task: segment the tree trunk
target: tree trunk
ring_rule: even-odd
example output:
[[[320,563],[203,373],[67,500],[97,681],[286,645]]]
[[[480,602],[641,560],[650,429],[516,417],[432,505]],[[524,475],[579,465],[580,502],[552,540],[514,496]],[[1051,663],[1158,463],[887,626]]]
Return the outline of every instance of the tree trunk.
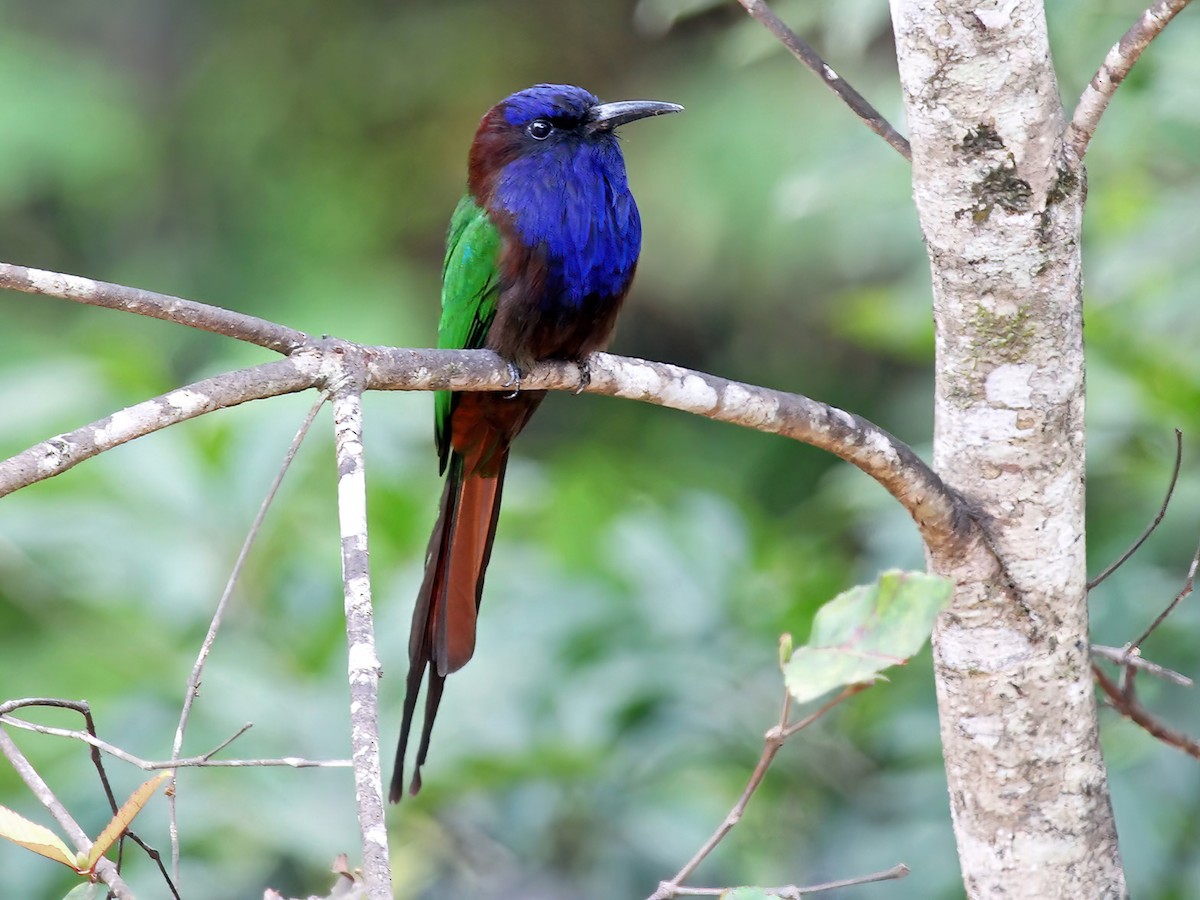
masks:
[[[937,356],[934,469],[976,508],[1002,566],[980,562],[986,554],[931,557],[933,569],[957,581],[955,602],[936,630],[934,646],[939,709],[951,808],[964,881],[970,898],[1118,898],[1127,896],[1098,734],[1097,713],[1089,664],[1084,533],[1084,378],[1080,241],[1085,179],[1063,164],[1059,145],[1065,121],[1049,50],[1043,6],[1038,0],[890,0],[912,145],[914,195],[931,263]]]

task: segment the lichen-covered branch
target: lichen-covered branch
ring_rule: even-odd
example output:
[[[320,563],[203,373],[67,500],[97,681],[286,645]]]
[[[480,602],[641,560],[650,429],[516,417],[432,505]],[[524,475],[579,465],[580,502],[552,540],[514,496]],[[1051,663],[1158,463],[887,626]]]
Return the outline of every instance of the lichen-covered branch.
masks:
[[[307,334],[266,320],[206,304],[131,287],[6,263],[0,263],[0,288],[130,312],[230,337],[282,353],[290,353],[313,341]]]
[[[1189,4],[1191,0],[1159,0],[1142,13],[1138,20],[1109,51],[1100,67],[1080,97],[1064,136],[1064,148],[1067,163],[1073,168],[1080,165],[1101,118],[1119,87],[1147,47],[1165,28],[1173,18]]]
[[[369,564],[365,469],[362,438],[363,426],[361,391],[365,379],[361,355],[356,348],[336,347],[330,357],[327,379],[333,400],[338,487],[337,492],[341,541],[350,697],[351,749],[363,860],[364,879],[369,900],[392,900],[392,886],[381,769],[378,718],[378,687],[382,672],[375,645]]]
[[[320,355],[302,351],[286,359],[212,377],[140,403],[70,432],[52,437],[0,463],[0,498],[21,488],[64,472],[85,460],[134,439],[215,410],[235,406],[245,402],[304,390],[315,385],[320,369]]]
[[[897,131],[862,95],[819,56],[816,51],[787,26],[770,8],[764,0],[738,0],[752,18],[764,25],[795,57],[821,79],[871,130],[882,138],[907,160],[911,161],[911,150],[908,140]]]
[[[60,473],[114,446],[216,409],[318,386],[327,378],[332,353],[349,352],[366,365],[364,389],[415,390],[506,390],[510,375],[500,359],[488,351],[417,350],[362,346],[335,339],[317,340],[293,329],[200,303],[72,276],[0,263],[0,287],[149,315],[289,353],[287,359],[206,379],[128,408],[70,433],[50,438],[0,463],[0,496]],[[858,416],[801,396],[745,384],[664,364],[595,353],[590,362],[591,382],[584,391],[636,399],[795,439],[834,453],[874,477],[911,513],[929,548],[957,555],[981,536],[958,498],[906,444]],[[574,365],[542,364],[522,381],[527,389],[579,389],[580,374]]]

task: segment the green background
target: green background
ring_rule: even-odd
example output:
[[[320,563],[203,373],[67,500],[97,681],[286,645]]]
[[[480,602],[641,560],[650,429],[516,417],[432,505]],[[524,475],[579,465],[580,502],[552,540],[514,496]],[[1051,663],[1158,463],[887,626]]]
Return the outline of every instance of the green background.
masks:
[[[172,293],[353,340],[415,347],[434,343],[443,230],[464,183],[466,151],[479,116],[497,99],[538,80],[578,82],[606,99],[651,97],[685,104],[685,114],[624,129],[626,157],[646,228],[641,268],[612,349],[810,395],[867,416],[929,454],[932,347],[927,263],[910,197],[909,168],[731,2],[316,2],[4,0],[0,4],[0,259]],[[921,547],[908,517],[866,476],[809,447],[666,410],[606,398],[553,396],[522,437],[511,467],[475,660],[449,682],[421,797],[389,811],[398,897],[642,898],[692,854],[735,801],[782,697],[775,639],[786,630],[803,639],[818,604],[887,566],[921,567]],[[0,502],[0,696],[87,697],[105,738],[146,758],[167,758],[187,672],[250,520],[312,395],[226,410],[125,446]],[[1086,227],[1090,571],[1115,558],[1156,512],[1170,472],[1175,426],[1186,432],[1183,476],[1165,523],[1139,556],[1092,595],[1094,639],[1114,645],[1133,638],[1182,586],[1200,527],[1200,358],[1195,310],[1200,281],[1200,15],[1186,12],[1152,48],[1119,93],[1089,152],[1090,196]],[[811,883],[909,863],[909,880],[843,892],[858,897],[959,898],[928,652],[785,747],[743,822],[697,874],[696,884]],[[186,749],[201,753],[253,720],[229,755],[339,757],[349,753],[331,423],[326,409],[300,455],[252,555],[204,680]],[[0,457],[181,384],[271,358],[267,352],[169,324],[20,294],[0,295]],[[186,771],[179,788],[186,896],[218,899],[327,892],[333,855],[359,856],[348,771]],[[365,401],[372,564],[382,660],[385,758],[397,731],[410,611],[438,493],[428,394],[373,394]],[[1103,737],[1132,892],[1156,900],[1196,896],[1200,774],[1195,762],[1106,713]],[[777,9],[904,131],[885,2],[778,4]],[[1065,0],[1051,4],[1051,29],[1064,95],[1071,104],[1141,3]],[[17,740],[93,834],[108,818],[81,746],[18,732]],[[70,873],[15,846],[0,846],[6,897],[61,898]],[[1144,648],[1151,658],[1195,676],[1199,614],[1188,600]],[[1195,693],[1142,678],[1144,701],[1179,728],[1200,734]],[[9,767],[0,765],[0,802],[50,823]],[[141,835],[168,851],[161,799],[138,819]],[[137,852],[127,870],[144,897],[166,896]],[[144,774],[113,762],[118,792],[132,790]]]

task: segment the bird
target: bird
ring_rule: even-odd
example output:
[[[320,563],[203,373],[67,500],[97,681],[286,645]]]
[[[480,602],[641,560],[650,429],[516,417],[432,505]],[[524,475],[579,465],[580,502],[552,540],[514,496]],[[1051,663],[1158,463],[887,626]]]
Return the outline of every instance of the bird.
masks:
[[[389,795],[394,804],[404,795],[404,764],[420,688],[427,680],[424,719],[409,793],[417,794],[446,677],[464,666],[473,655],[485,573],[492,551],[510,445],[544,399],[546,391],[520,390],[520,376],[543,359],[576,361],[586,381],[586,356],[606,347],[635,272],[641,248],[641,225],[615,129],[635,120],[682,111],[680,104],[643,100],[604,102],[577,85],[541,83],[509,95],[483,115],[469,150],[467,190],[451,217],[444,260],[438,347],[445,349],[491,349],[508,362],[511,392],[436,392],[435,397],[435,440],[444,486],[438,514],[428,546],[424,577],[414,605],[403,716]]]

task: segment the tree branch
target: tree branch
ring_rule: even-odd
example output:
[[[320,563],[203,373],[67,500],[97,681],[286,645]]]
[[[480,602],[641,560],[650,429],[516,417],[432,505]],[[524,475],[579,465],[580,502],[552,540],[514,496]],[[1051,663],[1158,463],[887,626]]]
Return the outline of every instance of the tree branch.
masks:
[[[0,463],[0,496],[66,471],[84,460],[134,439],[215,410],[235,406],[245,402],[304,390],[315,385],[319,376],[320,354],[302,350],[285,359],[212,377],[134,405],[74,431],[52,437]]]
[[[1080,97],[1063,138],[1067,161],[1071,168],[1077,168],[1082,162],[1089,144],[1101,119],[1117,89],[1148,46],[1165,28],[1173,18],[1189,4],[1190,0],[1158,0],[1142,14],[1139,19],[1110,50],[1102,64]]]
[[[329,382],[333,398],[338,484],[338,506],[341,535],[350,696],[351,744],[363,857],[364,878],[369,900],[392,900],[392,886],[381,768],[378,723],[378,686],[382,671],[375,645],[369,567],[365,472],[362,438],[361,392],[366,370],[358,348],[333,348],[340,368]]]
[[[0,262],[0,288],[83,303],[90,305],[122,310],[230,337],[282,353],[288,354],[314,341],[307,334],[266,320],[206,304],[135,288],[69,275]]]
[[[767,5],[763,0],[737,0],[753,18],[764,25],[794,56],[813,72],[875,133],[881,137],[907,160],[911,162],[911,150],[908,140],[897,132],[889,122],[860,94],[822,59],[816,51],[787,26]]]
[[[0,287],[149,315],[289,353],[288,359],[210,378],[131,407],[75,431],[52,438],[0,463],[0,497],[63,471],[111,447],[215,409],[327,384],[331,373],[345,371],[338,354],[351,354],[366,366],[364,389],[411,390],[506,390],[510,376],[504,363],[490,351],[417,350],[363,346],[335,339],[317,340],[285,327],[204,304],[72,276],[0,263]],[[959,556],[986,542],[963,503],[907,445],[861,417],[799,395],[757,387],[669,365],[594,353],[589,362],[592,379],[585,392],[636,399],[795,439],[836,454],[875,478],[911,513],[930,551]],[[540,364],[522,382],[526,389],[580,390],[580,375],[574,364]]]
[[[1153,716],[1133,697],[1126,692],[1103,671],[1098,664],[1093,663],[1092,668],[1095,679],[1105,694],[1110,706],[1123,716],[1129,719],[1160,741],[1176,748],[1195,758],[1200,760],[1200,741],[1170,728]]]

